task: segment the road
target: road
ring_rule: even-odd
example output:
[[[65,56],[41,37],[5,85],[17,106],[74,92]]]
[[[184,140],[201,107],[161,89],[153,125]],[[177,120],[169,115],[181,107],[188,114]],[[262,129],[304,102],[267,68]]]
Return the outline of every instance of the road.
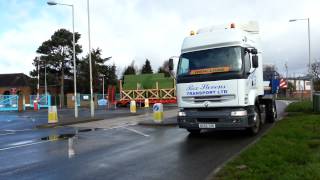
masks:
[[[91,129],[71,127],[62,127],[51,129],[45,129],[18,131],[11,132],[7,131],[1,132],[0,137],[0,179],[205,179],[210,173],[224,162],[237,153],[260,136],[272,126],[266,123],[259,136],[253,137],[247,135],[241,131],[206,132],[199,136],[190,136],[184,129],[180,129],[174,126],[164,126],[160,127],[131,125],[113,128],[97,129]],[[279,116],[281,116],[286,105],[284,102],[277,102]]]
[[[0,133],[2,129],[3,130],[21,130],[32,129],[36,128],[36,126],[40,125],[47,124],[48,120],[48,113],[47,109],[42,109],[37,112],[30,110],[23,112],[18,113],[16,112],[0,112]],[[107,110],[101,109],[95,109],[95,118],[104,119],[111,119],[115,117],[123,117],[134,116],[129,112],[128,108],[119,108],[115,109],[111,109]],[[74,109],[58,109],[58,114],[60,122],[65,120],[72,121],[74,116]],[[90,109],[86,108],[79,108],[79,118],[84,119],[90,119]],[[143,114],[145,113],[145,110],[138,108],[136,115]],[[175,106],[167,106],[166,109],[171,109],[176,108]]]

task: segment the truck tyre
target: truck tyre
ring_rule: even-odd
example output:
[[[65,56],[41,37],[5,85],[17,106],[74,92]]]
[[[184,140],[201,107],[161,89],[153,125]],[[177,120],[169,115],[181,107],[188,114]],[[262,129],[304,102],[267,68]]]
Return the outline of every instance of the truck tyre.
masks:
[[[187,129],[188,132],[192,135],[199,135],[201,131],[201,129]]]
[[[252,117],[255,123],[254,124],[252,127],[250,127],[247,129],[250,135],[257,135],[259,133],[261,122],[261,120],[258,108],[259,107],[255,106],[254,111],[254,117]]]
[[[277,117],[277,111],[275,101],[271,101],[273,102],[267,104],[267,109],[266,114],[267,122],[272,123],[274,123]]]

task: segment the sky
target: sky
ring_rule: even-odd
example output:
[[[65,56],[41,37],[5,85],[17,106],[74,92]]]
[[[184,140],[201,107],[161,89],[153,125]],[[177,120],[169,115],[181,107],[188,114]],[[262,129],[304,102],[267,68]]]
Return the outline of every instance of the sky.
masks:
[[[161,66],[163,61],[180,54],[180,50],[183,39],[188,36],[190,31],[217,24],[244,22],[253,20],[259,22],[261,34],[264,64],[275,64],[280,74],[285,72],[284,63],[288,63],[289,76],[297,76],[307,72],[308,56],[308,48],[307,21],[288,22],[289,19],[302,18],[310,18],[311,46],[311,61],[320,60],[320,52],[318,51],[320,35],[320,0],[314,0],[196,0],[90,0],[91,40],[92,48],[101,48],[103,57],[112,57],[111,64],[115,63],[118,67],[118,75],[134,60],[137,66],[141,67],[147,57],[150,61],[154,70]],[[61,28],[72,30],[72,19],[71,8],[67,6],[48,6],[46,0],[0,0],[0,73],[23,73],[28,74],[33,68],[32,61],[36,55],[36,51],[43,41],[48,40],[55,31]],[[75,31],[81,34],[80,43],[85,51],[79,56],[83,56],[88,53],[87,0],[60,0],[55,2],[75,5]]]

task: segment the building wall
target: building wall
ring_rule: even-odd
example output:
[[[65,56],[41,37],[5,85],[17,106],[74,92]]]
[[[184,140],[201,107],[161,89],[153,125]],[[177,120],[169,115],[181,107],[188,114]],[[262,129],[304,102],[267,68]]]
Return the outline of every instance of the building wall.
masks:
[[[18,94],[23,95],[25,96],[26,103],[29,103],[30,99],[29,95],[30,96],[32,92],[32,91],[30,87],[0,87],[0,95],[6,94],[4,93],[7,91],[11,92],[11,88],[16,88],[17,92],[21,92]]]

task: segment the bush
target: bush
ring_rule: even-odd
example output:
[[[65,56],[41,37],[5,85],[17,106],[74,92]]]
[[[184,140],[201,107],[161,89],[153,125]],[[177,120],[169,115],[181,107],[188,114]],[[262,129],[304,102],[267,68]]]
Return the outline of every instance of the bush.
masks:
[[[311,101],[301,101],[297,102],[294,102],[288,105],[286,109],[286,112],[313,112],[313,106]]]

